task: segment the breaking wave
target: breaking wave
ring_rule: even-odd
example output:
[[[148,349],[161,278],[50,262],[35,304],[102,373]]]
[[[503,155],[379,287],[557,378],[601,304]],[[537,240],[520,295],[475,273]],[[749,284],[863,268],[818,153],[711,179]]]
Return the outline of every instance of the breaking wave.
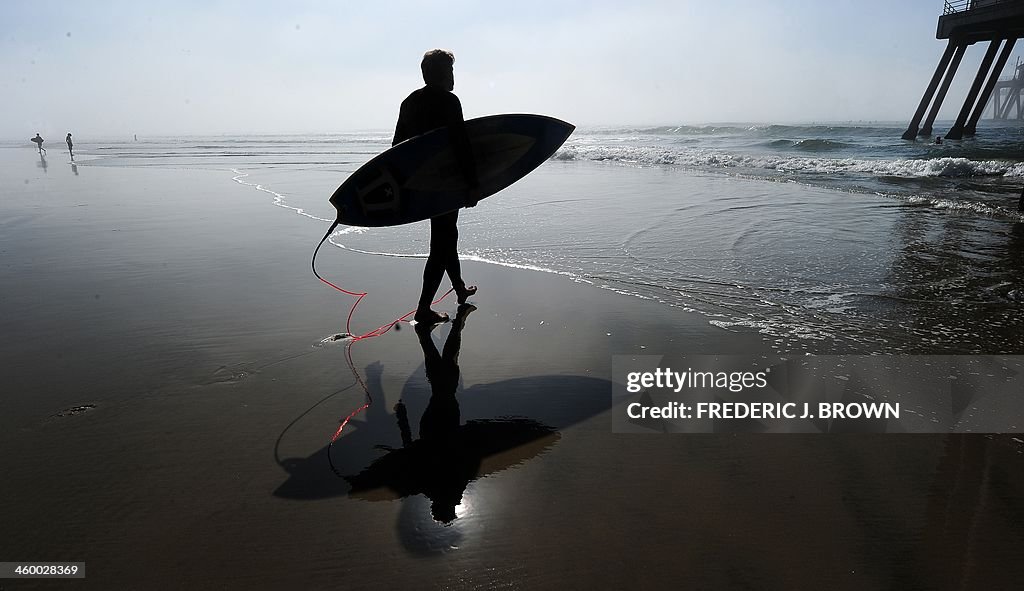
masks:
[[[755,169],[799,173],[856,173],[900,177],[947,177],[958,178],[981,177],[1024,177],[1024,163],[1000,160],[973,160],[961,157],[947,157],[916,159],[890,159],[830,158],[803,156],[752,155],[701,149],[677,149],[650,146],[606,145],[593,145],[578,144],[563,147],[554,156],[555,160],[570,161],[576,160],[607,161],[644,165],[673,165],[695,167]],[[818,151],[838,149],[846,145],[826,140],[804,140],[799,142],[789,142],[793,148]]]

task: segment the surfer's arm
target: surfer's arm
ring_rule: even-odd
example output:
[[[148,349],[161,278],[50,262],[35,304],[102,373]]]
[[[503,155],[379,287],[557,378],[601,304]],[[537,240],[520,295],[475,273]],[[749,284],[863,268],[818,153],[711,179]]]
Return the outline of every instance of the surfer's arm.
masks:
[[[470,188],[470,197],[466,206],[474,206],[480,197],[479,182],[475,160],[464,121],[462,107],[458,97],[453,94],[449,122],[450,137],[464,177]]]
[[[400,115],[398,122],[396,126],[396,130],[391,144],[393,147],[405,139],[405,133],[403,121]]]
[[[408,104],[408,98],[401,105],[398,119],[394,136],[393,137],[392,146],[396,145],[412,136],[409,123],[410,115],[409,111],[411,107]]]

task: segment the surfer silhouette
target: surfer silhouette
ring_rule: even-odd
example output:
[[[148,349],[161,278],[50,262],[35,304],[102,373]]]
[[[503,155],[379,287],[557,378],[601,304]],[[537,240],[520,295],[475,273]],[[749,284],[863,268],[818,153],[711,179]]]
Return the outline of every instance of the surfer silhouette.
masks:
[[[73,160],[74,158],[73,151],[73,147],[72,134],[69,132],[66,137],[66,141],[71,159]]]
[[[466,203],[467,208],[475,206],[480,197],[478,180],[467,134],[465,128],[461,102],[453,92],[454,86],[454,55],[447,50],[435,49],[425,53],[420,65],[425,86],[412,92],[402,103],[392,145],[440,127],[449,127],[453,146],[468,184],[472,189]],[[458,214],[458,210],[431,218],[431,228],[429,252],[423,275],[423,285],[415,316],[416,322],[430,325],[448,321],[447,314],[433,311],[430,306],[446,272],[452,282],[459,304],[464,304],[468,297],[476,293],[477,286],[467,286],[461,277],[461,268],[457,250],[458,232],[457,226]]]
[[[45,154],[46,150],[42,147],[44,140],[38,132],[35,137],[30,140],[38,145],[37,147],[40,154]]]

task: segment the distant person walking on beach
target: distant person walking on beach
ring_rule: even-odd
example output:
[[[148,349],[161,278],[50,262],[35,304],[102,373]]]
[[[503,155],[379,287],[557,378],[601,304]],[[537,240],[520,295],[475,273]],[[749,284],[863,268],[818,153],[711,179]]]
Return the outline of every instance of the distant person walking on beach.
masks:
[[[30,140],[38,145],[37,147],[40,154],[45,154],[46,150],[42,147],[43,145],[44,139],[37,133],[35,137]]]
[[[73,147],[72,134],[69,132],[66,137],[66,141],[70,155],[72,160],[74,159],[73,151]]]
[[[435,49],[425,53],[420,65],[425,86],[412,92],[402,103],[392,145],[435,129],[447,126],[467,182],[473,189],[465,206],[474,207],[479,199],[478,181],[468,138],[465,129],[461,101],[451,92],[454,88],[454,55],[447,50]],[[431,218],[431,230],[429,252],[423,275],[423,285],[415,316],[417,323],[435,324],[449,320],[447,314],[434,312],[430,307],[445,273],[451,281],[460,305],[478,290],[476,286],[467,286],[461,276],[461,269],[457,251],[458,231],[457,226],[458,214],[458,210]]]

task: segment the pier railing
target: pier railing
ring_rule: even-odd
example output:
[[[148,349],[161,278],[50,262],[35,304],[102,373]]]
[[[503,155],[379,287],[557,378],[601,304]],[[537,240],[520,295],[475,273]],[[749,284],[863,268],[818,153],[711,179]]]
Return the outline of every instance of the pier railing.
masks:
[[[1019,0],[944,0],[944,4],[943,15],[947,15],[964,12],[976,8],[983,8],[1006,3],[1014,2]]]

